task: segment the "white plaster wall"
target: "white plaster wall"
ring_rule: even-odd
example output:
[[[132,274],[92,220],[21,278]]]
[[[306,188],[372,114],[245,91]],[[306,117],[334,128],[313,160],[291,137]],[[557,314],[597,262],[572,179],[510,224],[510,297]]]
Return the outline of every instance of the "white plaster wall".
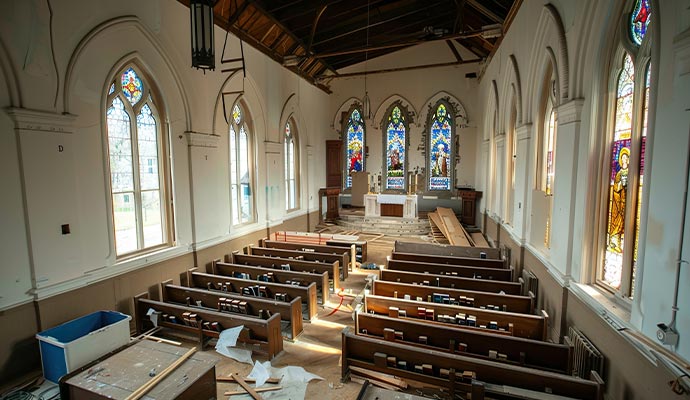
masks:
[[[0,185],[3,189],[0,193],[0,223],[3,227],[0,231],[0,286],[0,310],[30,299],[29,291],[32,287],[31,275],[24,210],[20,171],[20,163],[17,151],[17,137],[14,130],[14,125],[10,118],[4,113],[0,112],[0,172]],[[5,80],[0,75],[0,108],[10,107],[9,88]]]
[[[325,182],[325,170],[315,167],[324,164],[325,138],[329,134],[330,116],[328,95],[245,44],[247,76],[244,95],[254,140],[256,222],[240,228],[231,227],[228,174],[228,127],[223,117],[220,93],[231,85],[242,85],[242,79],[226,83],[229,74],[220,73],[224,31],[215,27],[217,71],[202,72],[189,67],[189,8],[173,0],[99,2],[76,0],[53,3],[53,50],[50,44],[49,11],[45,2],[15,0],[0,2],[0,42],[7,50],[0,66],[5,77],[8,69],[15,71],[22,104],[11,104],[10,96],[16,97],[0,77],[0,108],[12,105],[56,114],[69,113],[74,116],[70,134],[21,133],[22,149],[17,151],[13,122],[5,112],[0,112],[3,174],[1,245],[3,282],[0,287],[0,308],[27,299],[33,294],[40,298],[72,289],[199,248],[220,243],[306,213],[317,207],[317,190]],[[116,260],[112,239],[104,138],[105,90],[115,71],[130,59],[151,76],[151,82],[160,91],[163,101],[165,121],[159,121],[169,143],[172,189],[174,200],[175,243],[173,249],[123,263]],[[281,116],[291,95],[298,99],[293,109],[298,126],[301,172],[310,170],[309,177],[300,180],[300,208],[287,216],[284,207],[282,162],[280,171],[267,171],[267,147],[278,149],[274,158],[282,160]],[[188,140],[187,131],[219,135],[216,139],[201,144]],[[22,180],[19,174],[20,161],[25,168],[25,187],[28,221],[24,221]],[[230,35],[226,57],[239,56],[239,40]],[[67,236],[60,235],[60,224],[69,223],[73,232]],[[30,225],[31,254],[28,249],[25,228]],[[35,273],[38,283],[31,285],[31,272]],[[54,151],[60,144],[64,152]]]
[[[465,185],[476,186],[476,151],[479,120],[483,117],[479,112],[476,100],[477,80],[465,77],[466,73],[478,71],[478,63],[462,65],[368,75],[366,79],[366,86],[371,101],[372,119],[366,122],[366,144],[369,149],[365,163],[366,170],[372,174],[380,174],[382,170],[383,157],[383,133],[381,123],[392,95],[402,99],[403,104],[409,104],[408,111],[415,113],[409,130],[408,171],[413,171],[415,167],[426,168],[426,158],[418,148],[424,147],[422,141],[429,105],[436,102],[431,98],[441,92],[445,92],[459,101],[465,109],[469,121],[468,127],[455,129],[459,139],[459,151],[460,161],[456,166],[456,173],[454,185]],[[384,68],[434,64],[456,61],[445,43],[433,42],[417,46],[371,60],[366,63],[366,72]],[[330,132],[330,139],[339,139],[341,124],[332,122],[339,119],[339,110],[346,103],[349,108],[351,98],[359,99],[360,103],[364,95],[364,76],[357,76],[331,80],[331,86],[333,93],[330,100],[332,128]],[[342,73],[359,72],[365,71],[365,62],[338,71]],[[458,46],[461,55],[467,59],[472,59],[473,55]]]
[[[596,208],[598,180],[602,172],[600,143],[604,104],[602,94],[606,92],[613,29],[617,24],[621,9],[631,4],[612,1],[551,1],[563,21],[568,54],[567,95],[560,100],[566,106],[559,110],[551,250],[532,248],[543,260],[556,280],[567,286],[569,281],[593,283],[596,260],[600,259],[597,249],[598,218]],[[638,288],[628,314],[630,324],[655,340],[656,323],[670,321],[681,220],[688,138],[690,134],[690,35],[690,12],[685,1],[653,2],[660,35],[657,40],[659,53],[658,77],[653,78],[653,91],[649,125],[652,138],[648,143],[646,173],[647,208],[643,215],[640,247],[643,260],[638,275]],[[499,49],[485,69],[479,87],[477,104],[486,112],[491,112],[492,80],[496,80],[498,88],[504,88],[511,74],[506,68],[508,56],[515,55],[522,80],[523,122],[542,124],[539,106],[540,87],[543,78],[540,73],[544,60],[544,47],[551,46],[558,57],[557,32],[543,13],[545,0],[524,1]],[[681,343],[675,350],[686,359],[690,358],[690,311],[685,305],[690,303],[690,271],[685,267],[681,272],[678,321]],[[501,177],[505,168],[501,163],[502,145],[495,144],[495,166],[485,177],[485,188],[500,197]],[[530,171],[517,171],[518,176],[526,172],[526,184],[530,192],[535,186],[535,162],[517,165]],[[478,144],[479,164],[489,164],[491,156]],[[499,96],[499,110],[506,107],[509,98]],[[505,130],[505,109],[502,109],[499,131]],[[500,200],[496,199],[491,211],[501,213]],[[537,139],[533,139],[528,152],[536,154]],[[525,223],[529,228],[531,212],[524,212]],[[528,194],[526,208],[534,211]],[[685,253],[690,249],[690,243],[686,235]],[[488,120],[482,117],[480,124],[488,124]],[[561,109],[568,118],[561,119]],[[480,126],[480,132],[489,128]]]

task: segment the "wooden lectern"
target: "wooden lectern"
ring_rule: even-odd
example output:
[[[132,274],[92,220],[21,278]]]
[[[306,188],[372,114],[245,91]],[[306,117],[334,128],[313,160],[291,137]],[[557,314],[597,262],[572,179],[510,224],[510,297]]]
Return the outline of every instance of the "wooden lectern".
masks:
[[[340,188],[336,187],[330,187],[328,188],[323,188],[319,189],[319,222],[320,224],[324,222],[323,218],[322,201],[323,197],[327,197],[326,221],[333,221],[339,217],[339,200]]]
[[[458,197],[460,197],[462,202],[462,207],[461,222],[468,225],[476,226],[476,206],[478,199],[482,197],[482,192],[473,190],[462,189],[458,189]]]

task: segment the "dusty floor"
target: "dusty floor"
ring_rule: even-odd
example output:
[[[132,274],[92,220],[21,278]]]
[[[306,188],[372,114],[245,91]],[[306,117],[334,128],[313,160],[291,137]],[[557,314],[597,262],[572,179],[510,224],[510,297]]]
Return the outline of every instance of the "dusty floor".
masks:
[[[341,330],[347,326],[354,327],[351,310],[347,307],[358,293],[364,289],[366,276],[373,271],[356,270],[349,273],[348,279],[342,283],[343,289],[351,289],[353,296],[346,296],[340,309],[330,316],[333,308],[338,305],[340,299],[336,294],[331,294],[330,305],[322,308],[313,322],[305,324],[303,333],[293,342],[285,340],[283,352],[272,360],[273,367],[301,366],[306,370],[322,377],[322,381],[313,380],[307,386],[306,399],[355,399],[361,388],[360,384],[351,382],[341,383],[341,368],[340,364],[341,348]],[[360,239],[368,241],[368,262],[383,264],[387,255],[391,253],[394,241],[402,238],[397,237],[366,235],[360,235]],[[217,376],[239,373],[245,377],[253,367],[224,357],[216,367]],[[218,383],[218,398],[228,398],[223,395],[224,391],[241,389],[235,383]],[[405,237],[405,241],[425,241],[426,238],[416,237]],[[339,228],[331,227],[327,232],[335,232]],[[266,358],[255,357],[254,360],[266,361]],[[210,346],[206,351],[213,351]]]

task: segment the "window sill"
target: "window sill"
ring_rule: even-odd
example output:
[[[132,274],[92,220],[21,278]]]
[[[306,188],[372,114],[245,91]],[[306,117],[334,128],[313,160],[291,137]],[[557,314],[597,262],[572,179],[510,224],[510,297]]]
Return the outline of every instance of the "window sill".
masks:
[[[596,286],[571,282],[569,286],[572,292],[581,300],[603,318],[616,329],[626,328],[630,329],[634,329],[631,323],[631,305],[628,301],[618,298],[604,289]]]

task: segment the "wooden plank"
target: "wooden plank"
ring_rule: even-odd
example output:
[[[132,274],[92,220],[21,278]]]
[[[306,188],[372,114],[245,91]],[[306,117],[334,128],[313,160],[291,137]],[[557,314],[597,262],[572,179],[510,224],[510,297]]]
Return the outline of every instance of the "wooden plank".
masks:
[[[263,397],[257,393],[255,389],[251,388],[243,379],[239,374],[234,374],[235,381],[254,399],[257,400],[263,400]]]
[[[276,387],[271,387],[257,388],[253,389],[256,393],[281,390],[283,386],[274,386]],[[223,393],[226,396],[228,396],[243,395],[248,393],[245,391],[227,391]]]
[[[125,400],[136,400],[142,397],[149,391],[157,384],[175,370],[179,366],[192,356],[196,350],[196,348],[191,348],[177,360],[166,368],[152,379],[129,395]]]
[[[468,239],[464,230],[451,208],[437,207],[436,212],[437,212],[447,231],[449,240],[452,245],[471,246],[470,240]]]
[[[475,247],[490,247],[488,243],[481,232],[475,232],[470,234],[471,237],[475,244]]]

